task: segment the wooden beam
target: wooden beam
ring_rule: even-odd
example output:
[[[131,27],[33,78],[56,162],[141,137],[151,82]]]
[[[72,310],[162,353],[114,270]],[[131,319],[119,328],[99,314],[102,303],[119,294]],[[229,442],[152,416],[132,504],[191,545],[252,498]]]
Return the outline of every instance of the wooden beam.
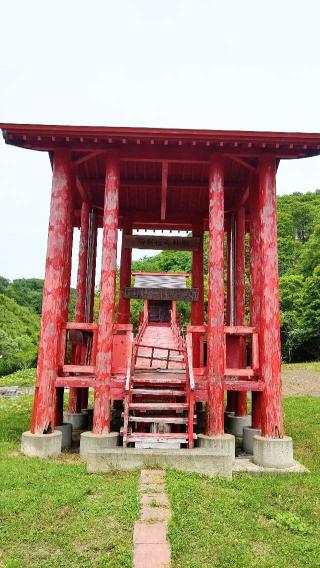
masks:
[[[127,179],[121,178],[121,188],[144,188],[151,189],[155,188],[159,189],[161,185],[161,179],[157,180],[151,179],[152,180],[140,179]],[[191,180],[189,181],[185,180],[173,180],[167,183],[169,189],[191,189],[196,190],[207,189],[208,185],[207,181],[197,181]],[[82,178],[82,182],[88,187],[93,188],[104,188],[104,180],[102,176],[101,178]],[[243,183],[233,182],[229,183],[225,182],[225,191],[240,191],[243,187]]]
[[[94,158],[95,157],[105,152],[102,150],[96,150],[98,151],[90,152],[81,157],[77,159],[73,160],[73,164],[77,166],[78,166],[83,163]]]
[[[76,177],[76,186],[78,191],[80,195],[82,200],[85,201],[90,202],[91,200],[91,195],[85,187],[79,177]]]
[[[124,248],[150,249],[157,250],[176,250],[189,251],[198,250],[200,238],[194,237],[171,237],[152,235],[124,235],[123,238]]]
[[[256,172],[257,170],[257,168],[250,163],[248,162],[244,159],[242,157],[231,154],[227,154],[226,156],[231,159],[235,162],[249,170],[251,172]]]
[[[175,289],[173,288],[143,288],[127,287],[122,290],[123,297],[133,299],[163,300],[169,301],[173,300],[190,302],[198,300],[198,289],[194,288]]]
[[[167,195],[167,191],[168,169],[168,162],[163,160],[162,165],[162,177],[161,198],[161,220],[165,220],[166,216]]]

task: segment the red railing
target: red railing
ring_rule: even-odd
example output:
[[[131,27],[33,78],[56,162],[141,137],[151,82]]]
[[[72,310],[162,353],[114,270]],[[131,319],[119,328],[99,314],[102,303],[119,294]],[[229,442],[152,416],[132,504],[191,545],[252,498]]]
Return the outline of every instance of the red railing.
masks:
[[[264,386],[260,378],[259,359],[259,337],[256,328],[251,326],[224,326],[225,342],[224,373],[224,385],[226,390],[244,390],[248,391],[259,390],[263,390]],[[247,337],[251,338],[251,351],[250,355],[251,365],[247,366],[234,368],[227,367],[227,336],[239,337],[239,342],[245,342]],[[189,333],[192,337],[193,333],[201,334],[202,344],[206,341],[207,328],[206,324],[201,326],[189,326],[187,329],[187,336]],[[201,367],[205,363],[202,361]]]
[[[171,328],[174,336],[180,349],[182,349],[184,354],[186,373],[186,385],[188,405],[188,444],[189,448],[192,448],[194,444],[193,433],[194,411],[195,397],[195,384],[193,370],[192,338],[192,334],[187,334],[185,341],[181,334],[181,330],[173,316],[172,310],[170,313],[171,317]]]
[[[185,354],[186,368],[186,372],[187,398],[189,406],[188,407],[188,444],[189,448],[192,448],[194,444],[193,431],[194,412],[195,396],[195,384],[193,370],[192,340],[192,336],[187,334],[185,345],[186,345]]]

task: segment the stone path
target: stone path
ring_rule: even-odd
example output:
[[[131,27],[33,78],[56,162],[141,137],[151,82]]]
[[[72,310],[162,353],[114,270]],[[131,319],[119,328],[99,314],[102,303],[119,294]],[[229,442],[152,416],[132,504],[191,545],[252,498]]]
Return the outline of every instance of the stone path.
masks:
[[[163,471],[159,470],[142,470],[140,480],[141,504],[141,513],[140,520],[135,523],[133,539],[134,541],[134,568],[170,568],[171,564],[170,557],[170,548],[167,538],[168,521],[170,516],[169,501],[165,491],[165,475]]]

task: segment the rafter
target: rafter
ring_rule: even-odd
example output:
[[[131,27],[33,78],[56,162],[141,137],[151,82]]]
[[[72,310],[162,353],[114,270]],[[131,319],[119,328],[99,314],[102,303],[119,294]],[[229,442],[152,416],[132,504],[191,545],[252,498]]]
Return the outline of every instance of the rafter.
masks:
[[[73,160],[73,164],[77,166],[86,162],[103,153],[105,152],[102,150],[96,150],[98,151],[90,152],[79,158],[75,160]]]
[[[235,162],[241,165],[247,169],[251,172],[256,172],[256,167],[251,164],[244,159],[238,156],[236,156],[232,154],[227,154],[227,157],[231,159]]]

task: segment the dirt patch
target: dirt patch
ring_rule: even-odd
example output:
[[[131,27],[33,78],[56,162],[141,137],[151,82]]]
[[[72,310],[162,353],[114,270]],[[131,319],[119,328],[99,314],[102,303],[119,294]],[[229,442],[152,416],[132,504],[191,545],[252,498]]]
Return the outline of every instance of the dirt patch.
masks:
[[[320,372],[303,369],[298,369],[294,370],[283,370],[282,373],[283,395],[286,396],[320,396]]]

